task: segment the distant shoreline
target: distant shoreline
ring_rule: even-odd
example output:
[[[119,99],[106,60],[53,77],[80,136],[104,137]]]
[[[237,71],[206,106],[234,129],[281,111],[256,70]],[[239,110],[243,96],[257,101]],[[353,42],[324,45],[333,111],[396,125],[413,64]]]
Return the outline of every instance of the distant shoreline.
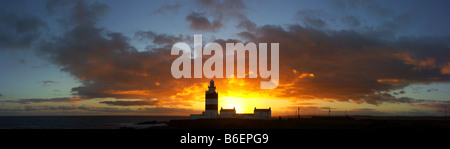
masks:
[[[190,119],[184,119],[172,120],[165,122],[154,122],[151,124],[158,124],[163,123],[167,124],[159,127],[149,127],[145,129],[450,129],[450,118],[438,117],[399,117],[401,116],[393,117],[369,117],[365,116],[357,117],[337,117],[315,116],[314,117],[297,119],[293,118],[279,120],[275,118],[271,120],[236,119],[198,119],[194,120]]]

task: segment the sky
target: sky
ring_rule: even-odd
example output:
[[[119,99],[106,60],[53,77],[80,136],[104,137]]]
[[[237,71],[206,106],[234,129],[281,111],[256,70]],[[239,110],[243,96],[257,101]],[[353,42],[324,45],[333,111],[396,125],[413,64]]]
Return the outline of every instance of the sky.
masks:
[[[0,116],[25,115],[168,115],[187,116],[191,114],[200,114],[204,108],[204,97],[210,78],[187,78],[175,79],[171,74],[171,64],[178,56],[170,54],[172,46],[179,42],[186,42],[193,48],[194,35],[203,35],[203,45],[214,41],[224,47],[225,43],[279,43],[279,64],[280,78],[278,87],[274,89],[260,89],[261,78],[214,78],[219,96],[219,107],[236,109],[238,113],[252,113],[254,108],[272,108],[272,116],[295,115],[299,107],[304,115],[326,115],[331,108],[331,115],[344,115],[407,116],[443,116],[445,108],[450,102],[450,8],[450,2],[446,0],[384,0],[376,1],[354,0],[282,0],[278,1],[258,0],[180,0],[176,1],[148,0],[0,0]],[[204,56],[204,60],[211,56]]]

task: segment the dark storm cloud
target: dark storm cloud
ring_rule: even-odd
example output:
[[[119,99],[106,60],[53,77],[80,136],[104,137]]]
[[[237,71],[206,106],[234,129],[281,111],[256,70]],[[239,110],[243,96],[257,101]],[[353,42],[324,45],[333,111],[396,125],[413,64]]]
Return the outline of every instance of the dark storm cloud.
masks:
[[[67,102],[71,103],[83,101],[88,100],[86,99],[75,97],[64,97],[62,98],[52,98],[46,99],[42,98],[38,98],[22,99],[14,100],[0,101],[1,102],[17,103],[24,104],[36,103],[51,102]]]
[[[265,26],[258,28],[257,33],[245,33],[255,38],[247,39],[259,43],[265,43],[280,42],[281,47],[280,58],[282,65],[280,69],[282,74],[280,83],[289,84],[294,83],[292,87],[279,86],[278,90],[285,90],[283,96],[304,98],[308,97],[315,98],[333,99],[341,101],[351,101],[357,103],[366,103],[378,105],[384,103],[417,103],[415,99],[403,97],[398,98],[386,92],[406,87],[411,84],[418,83],[449,82],[449,76],[441,73],[441,65],[450,60],[438,55],[446,55],[446,47],[440,42],[424,43],[424,39],[416,39],[400,40],[393,43],[373,37],[349,31],[326,33],[322,31],[296,25],[292,25],[287,29],[275,26]],[[60,41],[46,49],[55,49],[51,53],[55,56],[57,64],[64,66],[63,70],[67,71],[83,81],[83,85],[72,89],[78,95],[93,98],[111,97],[116,98],[135,98],[148,99],[158,97],[167,97],[177,91],[171,90],[175,85],[170,76],[164,75],[169,73],[170,59],[166,59],[168,49],[163,48],[152,52],[138,52],[126,44],[126,40],[117,40],[112,37],[103,37],[98,29],[83,31],[75,29],[74,33],[80,33],[97,40],[90,39],[85,37],[75,39],[70,33],[63,39],[74,39],[75,43]],[[161,44],[177,42],[181,37],[165,35],[158,35],[151,32],[142,32],[138,35],[157,41]],[[301,74],[294,74],[293,70],[302,73],[315,74],[310,78],[301,78]],[[75,48],[78,42],[85,43],[85,49],[80,50]],[[414,56],[422,50],[429,50],[428,54]],[[66,51],[74,59],[67,59],[65,55]],[[156,86],[155,81],[160,82],[166,86]],[[121,62],[120,56],[130,58]],[[427,58],[434,59],[432,63],[428,62]],[[82,57],[76,57],[81,52]],[[133,90],[148,90],[142,92]],[[134,104],[148,104],[135,102]],[[189,81],[185,85],[190,85]]]
[[[26,49],[30,47],[34,42],[36,40],[40,37],[42,30],[47,29],[47,24],[36,16],[28,13],[18,13],[8,12],[4,10],[0,10],[0,20],[2,20],[0,23],[0,50],[17,49]]]
[[[57,11],[64,11],[64,10],[69,8],[70,12],[68,16],[64,16],[59,20],[66,25],[77,24],[92,25],[96,23],[110,8],[105,4],[94,2],[90,4],[83,0],[49,0],[47,3],[46,7],[49,12],[53,14],[56,9],[60,9]]]
[[[186,41],[191,39],[181,35],[177,36],[164,34],[158,34],[154,32],[150,31],[139,31],[135,33],[135,36],[141,41],[152,41],[153,44],[162,45],[162,46],[167,45],[172,45],[178,42],[181,42]]]
[[[239,21],[243,21],[248,20],[244,13],[247,8],[243,2],[239,0],[217,0],[219,1],[211,0],[198,0],[197,3],[199,12],[193,12],[186,16],[186,20],[190,22],[190,28],[197,31],[210,31],[214,32],[218,30],[223,26],[223,22],[231,19],[235,19]]]
[[[316,10],[304,9],[305,10],[301,10],[297,11],[296,15],[297,19],[303,23],[306,27],[323,28],[327,26],[327,24],[323,19],[325,18],[326,14],[324,11],[320,10]]]
[[[103,101],[99,102],[99,103],[111,105],[118,106],[145,106],[150,105],[152,106],[159,105],[159,101],[155,100],[149,100],[145,101]]]
[[[128,44],[128,38],[119,33],[107,33],[102,29],[93,26],[99,16],[103,11],[95,13],[89,13],[97,10],[93,9],[99,7],[106,8],[101,4],[88,5],[83,1],[67,1],[67,3],[63,3],[56,1],[49,1],[47,7],[49,11],[55,9],[68,7],[70,11],[69,16],[69,22],[73,22],[74,27],[66,32],[60,37],[56,37],[51,40],[42,42],[39,47],[38,54],[61,67],[62,70],[67,72],[81,80],[84,86],[76,87],[72,89],[75,93],[89,98],[104,97],[105,87],[116,83],[105,81],[100,81],[103,76],[105,80],[114,79],[118,82],[129,81],[133,77],[125,77],[128,71],[133,70],[138,70],[141,65],[132,59],[128,60],[128,58],[138,54],[138,52]]]
[[[91,98],[116,97],[122,97],[121,93],[115,94],[108,93],[108,91],[115,90],[131,90],[154,89],[158,93],[158,89],[163,89],[165,80],[170,77],[164,74],[170,73],[170,59],[166,56],[169,54],[168,49],[163,49],[152,51],[139,52],[128,43],[128,38],[119,33],[107,33],[102,29],[97,28],[90,26],[79,25],[74,28],[63,36],[47,42],[42,43],[39,51],[41,55],[56,64],[61,66],[62,70],[68,72],[82,81],[83,86],[73,88],[72,91],[79,95]],[[164,39],[154,38],[158,43],[162,43]],[[158,80],[162,85],[156,85]],[[133,94],[137,96],[140,94]],[[158,35],[157,37],[163,37]]]
[[[240,0],[197,0],[197,3],[201,10],[205,10],[208,14],[220,20],[223,19],[235,18],[238,19],[246,19],[246,17],[244,14],[246,8],[247,10],[247,6]]]
[[[46,9],[50,12],[54,12],[55,7],[57,7],[69,5],[76,2],[76,0],[47,0],[46,7]]]
[[[377,28],[367,31],[343,30],[338,31],[319,29],[327,26],[326,19],[320,18],[328,16],[320,11],[302,12],[303,19],[312,26],[290,25],[283,27],[272,25],[258,26],[244,17],[242,11],[232,11],[238,8],[246,8],[242,5],[226,5],[237,1],[200,1],[201,5],[208,6],[205,13],[190,13],[186,19],[191,20],[191,28],[201,30],[216,30],[220,28],[214,26],[214,21],[220,21],[231,19],[227,14],[238,18],[238,26],[244,28],[248,31],[237,34],[248,41],[258,43],[280,43],[280,84],[277,89],[271,90],[276,97],[293,97],[300,100],[311,99],[320,99],[372,104],[377,105],[385,103],[423,103],[416,99],[394,96],[390,92],[413,84],[420,83],[449,82],[450,78],[447,68],[450,62],[448,57],[450,50],[449,37],[405,37],[388,40],[383,38],[386,33]],[[134,35],[141,41],[150,41],[147,51],[139,51],[129,43],[131,39],[120,33],[109,32],[105,29],[94,26],[99,16],[103,11],[92,13],[98,4],[89,5],[82,2],[69,4],[70,16],[83,16],[81,20],[71,17],[74,21],[73,27],[60,36],[52,38],[41,43],[38,50],[39,54],[60,67],[64,71],[77,78],[81,82],[80,86],[72,88],[73,94],[82,98],[151,99],[158,99],[154,102],[132,101],[103,101],[102,104],[115,105],[191,105],[190,101],[195,101],[199,94],[204,94],[203,87],[194,83],[207,82],[207,79],[191,79],[175,80],[170,74],[170,67],[175,57],[170,55],[171,46],[176,42],[185,41],[193,38],[180,35],[157,34],[151,31],[139,31]],[[247,79],[245,89],[250,92],[260,92],[258,81]],[[358,18],[349,17],[343,20],[354,26],[358,26]],[[222,45],[226,42],[236,43],[241,41],[234,39],[219,39],[215,40]],[[226,79],[217,79],[218,83],[228,84]],[[222,89],[235,89],[239,87],[222,87]],[[222,11],[206,11],[211,9],[224,10]],[[192,87],[184,91],[183,87]],[[90,14],[94,16],[85,16]]]
[[[240,22],[239,23],[237,26],[239,28],[243,28],[250,32],[254,32],[257,26],[256,24],[247,19],[245,20],[244,20]]]
[[[449,41],[447,37],[431,38],[413,38],[399,39],[395,41],[387,41],[378,37],[351,31],[335,31],[329,32],[303,27],[299,25],[292,25],[286,28],[268,25],[258,28],[257,33],[240,33],[246,37],[253,37],[247,39],[256,43],[269,43],[280,42],[280,71],[282,75],[279,83],[291,84],[295,87],[285,87],[281,85],[276,89],[286,89],[286,96],[290,97],[295,96],[302,98],[312,97],[317,98],[329,98],[344,101],[363,102],[377,105],[385,102],[392,103],[413,103],[417,100],[404,97],[398,98],[386,92],[398,89],[417,83],[450,82],[450,75],[442,74],[441,70],[450,60],[446,55],[450,55]],[[301,73],[314,74],[314,77],[303,78]]]
[[[194,30],[201,31],[215,31],[221,27],[222,27],[222,23],[219,20],[209,21],[210,20],[203,15],[205,14],[197,13],[194,12],[192,13],[186,17],[186,20],[190,22],[190,28]]]
[[[192,84],[193,80],[182,82],[173,81],[170,71],[171,62],[177,57],[169,55],[172,44],[186,39],[183,35],[176,36],[164,34],[159,34],[149,31],[138,31],[135,36],[140,41],[150,41],[147,51],[139,51],[130,44],[130,39],[121,33],[109,32],[105,29],[96,27],[95,24],[86,24],[85,21],[76,21],[71,28],[60,36],[53,37],[49,40],[41,42],[37,51],[39,55],[60,67],[62,71],[67,72],[78,79],[82,85],[77,87],[72,88],[72,93],[77,96],[90,99],[97,98],[140,99],[153,99],[157,98],[158,102],[164,103],[164,105],[190,105],[191,103],[178,99],[173,99],[173,95],[183,89],[174,86],[180,86],[184,83]],[[94,6],[103,4],[93,4],[89,5],[83,2],[67,4],[71,11],[69,16],[74,16],[74,14],[91,14],[95,16],[84,16],[87,18],[97,18],[98,14],[92,13]],[[103,102],[107,104],[121,104],[125,102]],[[72,11],[77,7],[81,11]]]

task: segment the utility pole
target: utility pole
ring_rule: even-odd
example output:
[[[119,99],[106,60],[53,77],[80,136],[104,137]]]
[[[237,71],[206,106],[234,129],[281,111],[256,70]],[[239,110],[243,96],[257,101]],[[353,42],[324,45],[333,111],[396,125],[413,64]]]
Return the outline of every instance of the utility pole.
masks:
[[[300,108],[298,106],[297,114],[297,118],[300,119],[300,113],[299,115]]]
[[[444,118],[446,118],[446,113],[447,109],[446,111],[447,107],[448,106],[445,106],[444,113]]]
[[[329,112],[328,110],[329,114],[329,118],[330,117],[331,109],[329,106]]]

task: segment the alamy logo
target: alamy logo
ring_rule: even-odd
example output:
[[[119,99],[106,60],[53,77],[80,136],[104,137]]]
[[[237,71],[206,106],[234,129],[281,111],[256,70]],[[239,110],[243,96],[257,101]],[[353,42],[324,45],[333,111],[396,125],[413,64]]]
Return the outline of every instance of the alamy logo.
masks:
[[[250,42],[245,45],[242,43],[226,43],[226,51],[225,55],[226,59],[226,72],[225,74],[226,78],[245,78],[246,65],[246,50],[249,54],[249,67],[248,78],[255,78],[259,77],[267,80],[270,76],[270,81],[262,81],[260,85],[262,89],[273,89],[277,87],[279,82],[279,43],[271,43],[270,70],[268,70],[268,58],[267,43],[258,43],[259,51],[255,43]],[[194,35],[194,50],[192,55],[190,46],[186,43],[177,43],[172,46],[171,55],[178,55],[182,52],[181,56],[174,60],[171,67],[171,72],[173,77],[178,79],[182,77],[185,78],[192,78],[191,73],[191,64],[193,58],[194,68],[193,78],[202,78],[203,74],[207,78],[224,78],[223,68],[224,56],[223,49],[221,45],[217,43],[209,43],[205,45],[204,50],[202,47],[202,35]],[[215,54],[205,61],[202,68],[203,59],[202,59],[203,55],[211,55],[213,50]],[[235,53],[237,53],[237,70],[237,76],[234,72]],[[214,66],[214,70],[212,70],[212,66]],[[258,68],[258,61],[259,63],[259,71]]]

